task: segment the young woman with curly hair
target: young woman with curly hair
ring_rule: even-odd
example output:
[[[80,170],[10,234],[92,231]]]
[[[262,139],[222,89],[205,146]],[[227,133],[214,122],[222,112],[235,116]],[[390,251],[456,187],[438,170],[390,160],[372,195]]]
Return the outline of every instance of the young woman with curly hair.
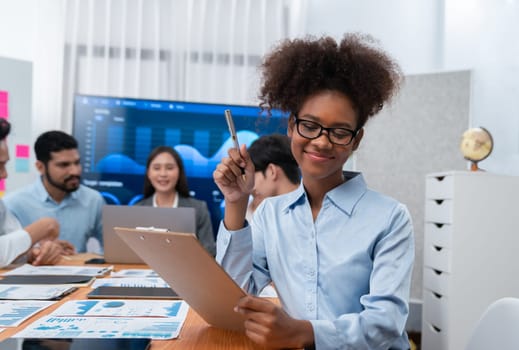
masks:
[[[290,113],[288,128],[292,152],[301,170],[302,182],[298,189],[288,194],[265,199],[257,209],[250,225],[245,219],[249,194],[254,186],[254,166],[245,147],[229,150],[229,156],[223,159],[214,172],[214,180],[224,195],[226,207],[217,242],[217,259],[233,278],[251,294],[238,301],[235,311],[243,314],[246,333],[255,342],[274,348],[358,349],[410,349],[405,327],[408,312],[408,301],[414,254],[413,230],[409,213],[405,206],[393,199],[369,189],[360,173],[343,171],[343,166],[352,153],[358,148],[364,134],[364,126],[398,90],[402,77],[399,66],[367,36],[351,34],[344,37],[339,43],[328,37],[287,40],[267,56],[263,64],[263,79],[260,94],[261,106],[265,109],[277,108]],[[256,296],[270,281],[275,284],[282,306]]]

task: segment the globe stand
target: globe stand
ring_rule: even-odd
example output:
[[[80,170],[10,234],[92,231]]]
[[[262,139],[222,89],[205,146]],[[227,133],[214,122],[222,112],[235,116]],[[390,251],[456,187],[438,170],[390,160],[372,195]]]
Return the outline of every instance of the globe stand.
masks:
[[[482,169],[479,169],[478,164],[477,162],[472,161],[470,165],[470,171],[479,171]]]

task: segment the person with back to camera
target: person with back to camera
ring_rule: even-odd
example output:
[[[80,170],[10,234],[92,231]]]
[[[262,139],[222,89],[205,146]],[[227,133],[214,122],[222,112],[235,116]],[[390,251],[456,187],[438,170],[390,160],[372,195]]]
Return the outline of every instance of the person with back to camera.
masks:
[[[11,263],[27,252],[26,261],[35,265],[48,265],[60,262],[62,253],[62,248],[60,243],[56,239],[59,233],[59,224],[54,218],[41,218],[23,228],[19,222],[6,208],[2,200],[0,200],[0,268],[5,266]],[[6,139],[10,131],[10,123],[6,120],[0,118],[0,179],[4,179],[8,176],[6,168],[6,164],[9,159],[8,145]]]
[[[246,220],[250,221],[255,210],[262,201],[267,197],[276,196],[293,191],[298,188],[300,181],[300,174],[298,165],[291,152],[290,145],[290,140],[287,135],[277,134],[263,135],[251,143],[248,149],[249,156],[254,165],[255,171],[255,178],[251,201],[248,206]],[[270,284],[263,289],[259,295],[263,297],[276,297],[275,287]]]
[[[42,217],[48,216],[56,218],[60,225],[60,237],[65,254],[69,255],[78,252],[86,252],[88,239],[95,238],[102,245],[102,208],[105,203],[100,193],[88,187],[81,184],[80,179],[82,171],[78,149],[78,144],[74,137],[61,131],[54,130],[42,133],[37,139],[34,146],[37,161],[36,166],[40,176],[34,183],[26,186],[10,194],[5,197],[5,204],[24,226]]]
[[[275,196],[293,191],[299,186],[300,180],[300,175],[299,168],[290,150],[290,140],[286,135],[278,134],[271,134],[262,136],[255,140],[249,147],[248,152],[255,168],[255,175],[254,188],[252,194],[252,200],[248,207],[247,217],[248,221],[254,211],[265,197]]]
[[[195,208],[196,225],[196,236],[205,249],[214,257],[216,252],[216,249],[212,225],[207,205],[204,201],[196,199],[190,196],[187,178],[182,159],[176,150],[168,146],[159,146],[152,150],[147,159],[143,193],[144,198],[135,205],[162,207],[191,207]]]
[[[270,348],[361,349],[410,349],[405,328],[414,252],[413,229],[409,213],[405,206],[393,199],[368,189],[361,173],[343,171],[343,166],[362,141],[366,121],[380,111],[398,89],[402,76],[399,66],[367,36],[348,34],[338,43],[330,37],[297,39],[284,41],[268,55],[262,65],[263,80],[259,96],[262,108],[269,110],[273,108],[289,112],[288,135],[291,139],[291,150],[302,172],[302,182],[297,190],[284,195],[264,199],[255,212],[250,225],[245,219],[249,195],[254,187],[254,166],[244,144],[239,150],[231,149],[212,174],[224,197],[226,208],[217,238],[217,260],[234,279],[250,293],[238,301],[235,311],[243,315],[246,334],[254,341]],[[275,285],[282,307],[254,295],[272,281]]]

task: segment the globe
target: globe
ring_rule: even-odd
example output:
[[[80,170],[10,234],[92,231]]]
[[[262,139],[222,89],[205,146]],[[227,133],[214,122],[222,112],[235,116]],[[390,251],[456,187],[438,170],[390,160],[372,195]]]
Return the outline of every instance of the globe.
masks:
[[[477,162],[481,161],[486,158],[491,154],[493,147],[493,139],[489,131],[482,127],[477,127],[475,128],[471,128],[465,131],[462,136],[460,147],[463,157],[473,163],[472,169],[477,171]]]

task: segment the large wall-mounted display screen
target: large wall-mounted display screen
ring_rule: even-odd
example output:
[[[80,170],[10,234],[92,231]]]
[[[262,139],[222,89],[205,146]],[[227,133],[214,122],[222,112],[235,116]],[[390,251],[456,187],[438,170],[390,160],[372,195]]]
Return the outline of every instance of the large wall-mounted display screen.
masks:
[[[222,207],[222,197],[212,178],[213,171],[232,144],[224,114],[225,109],[231,109],[237,131],[239,142],[249,145],[261,135],[273,133],[286,133],[287,120],[285,115],[278,111],[272,111],[272,115],[261,114],[260,108],[256,106],[225,105],[172,101],[149,100],[85,95],[75,95],[74,111],[73,134],[78,141],[83,170],[82,183],[99,190],[108,204],[132,204],[141,199],[147,156],[153,148],[160,145],[167,145],[176,149],[183,158],[190,189],[194,197],[207,201],[215,229],[221,219]]]

